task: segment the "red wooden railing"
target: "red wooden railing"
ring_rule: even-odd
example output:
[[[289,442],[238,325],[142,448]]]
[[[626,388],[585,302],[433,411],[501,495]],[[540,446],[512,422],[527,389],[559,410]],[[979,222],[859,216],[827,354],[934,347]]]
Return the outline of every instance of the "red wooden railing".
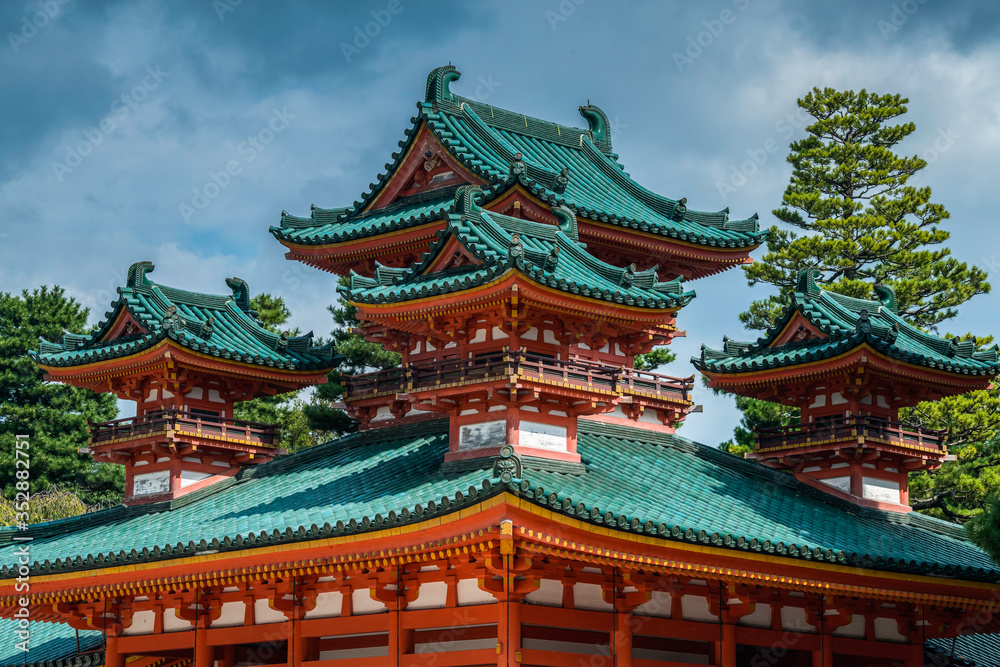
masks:
[[[135,417],[90,424],[91,444],[98,445],[115,440],[134,439],[169,429],[182,433],[218,436],[222,439],[253,443],[265,446],[274,446],[279,442],[280,426],[276,424],[267,424],[227,418],[209,416],[176,409],[169,409],[151,412]]]
[[[899,422],[869,415],[853,415],[814,422],[779,427],[761,428],[756,431],[757,450],[766,450],[792,446],[805,446],[824,441],[862,437],[890,442],[898,445],[943,450],[947,434],[947,430],[933,430],[909,427]]]
[[[680,378],[639,370],[581,360],[560,360],[547,356],[525,351],[500,351],[471,358],[418,362],[395,368],[345,378],[345,401],[374,395],[418,390],[443,385],[471,383],[515,375],[571,385],[590,387],[621,393],[653,394],[665,398],[687,401],[695,378]]]

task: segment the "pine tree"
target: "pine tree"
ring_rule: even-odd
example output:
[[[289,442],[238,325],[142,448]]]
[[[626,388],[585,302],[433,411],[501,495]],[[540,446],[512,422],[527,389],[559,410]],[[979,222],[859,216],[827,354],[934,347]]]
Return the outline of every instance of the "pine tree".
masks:
[[[77,452],[88,444],[88,420],[98,422],[113,419],[117,414],[117,402],[113,394],[96,394],[90,390],[45,381],[43,372],[28,355],[29,351],[38,350],[40,339],[60,340],[64,330],[76,333],[86,333],[89,311],[73,299],[66,296],[62,287],[42,287],[29,292],[25,290],[19,295],[0,292],[0,470],[8,471],[3,482],[4,496],[11,499],[15,493],[14,465],[15,435],[28,435],[30,492],[37,493],[59,486],[78,495],[85,506],[105,501],[119,502],[124,484],[124,468],[110,464],[95,464],[89,455]]]
[[[788,159],[794,170],[775,216],[788,228],[771,227],[765,256],[745,268],[749,285],[767,284],[777,288],[777,294],[755,302],[739,318],[749,329],[764,330],[776,322],[782,305],[788,302],[800,269],[815,267],[825,290],[870,300],[874,282],[891,286],[896,294],[900,315],[915,326],[937,333],[941,325],[956,314],[956,308],[976,295],[990,292],[986,271],[953,258],[944,244],[951,235],[943,226],[950,216],[943,206],[931,201],[931,188],[912,185],[909,180],[928,164],[918,156],[900,156],[894,149],[915,130],[914,124],[893,122],[906,113],[908,100],[900,96],[815,88],[797,103],[816,120],[806,128],[807,136],[791,144]],[[981,511],[987,497],[1000,491],[1000,392],[983,390],[902,411],[901,418],[916,426],[949,429],[949,450],[958,457],[938,470],[911,475],[910,494],[913,507],[941,517],[961,521]],[[795,412],[750,399],[737,399],[744,418],[727,448],[738,453],[752,446],[751,428],[797,422]]]

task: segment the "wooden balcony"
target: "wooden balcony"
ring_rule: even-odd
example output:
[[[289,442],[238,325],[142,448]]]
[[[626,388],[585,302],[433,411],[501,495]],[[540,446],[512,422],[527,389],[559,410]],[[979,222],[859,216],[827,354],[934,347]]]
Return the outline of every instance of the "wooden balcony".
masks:
[[[234,419],[208,416],[181,410],[172,409],[152,412],[135,417],[90,424],[91,448],[114,443],[146,439],[171,433],[176,436],[186,436],[208,440],[270,448],[278,446],[280,431],[280,426],[276,424],[266,424]]]
[[[663,400],[688,402],[695,377],[680,378],[628,368],[578,360],[561,360],[525,351],[512,352],[504,350],[471,358],[420,362],[367,374],[346,377],[345,402],[391,394],[417,392],[442,387],[482,383],[510,377],[515,377],[580,388],[591,388],[607,392],[633,395]]]
[[[849,417],[837,417],[829,420],[779,427],[758,429],[755,434],[756,439],[755,452],[771,452],[817,446],[840,442],[880,444],[918,450],[945,453],[947,430],[934,430],[909,427],[899,422],[868,415],[854,415]]]

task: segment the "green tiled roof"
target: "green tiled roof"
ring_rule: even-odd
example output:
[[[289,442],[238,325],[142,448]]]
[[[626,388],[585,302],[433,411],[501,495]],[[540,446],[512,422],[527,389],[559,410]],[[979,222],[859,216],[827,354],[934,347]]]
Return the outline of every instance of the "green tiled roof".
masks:
[[[702,346],[701,356],[691,360],[699,370],[715,373],[741,373],[794,365],[832,357],[849,351],[864,343],[894,359],[959,374],[977,376],[995,376],[1000,370],[996,345],[988,350],[976,351],[973,342],[943,339],[926,333],[909,324],[898,315],[894,294],[889,286],[875,285],[878,302],[852,298],[821,289],[816,283],[814,270],[805,270],[800,274],[797,287],[777,324],[754,343],[725,340],[723,350],[717,350]],[[812,338],[771,346],[796,314],[801,314],[808,323],[828,337]]]
[[[1000,667],[1000,634],[979,634],[977,635],[964,635],[954,639],[933,639],[927,641],[925,651],[926,656],[925,664],[929,666],[934,665],[964,667]]]
[[[14,632],[18,626],[17,621],[10,619],[0,619],[0,667],[20,667],[24,665],[42,667],[86,667],[103,664],[103,636],[101,632],[87,631],[79,631],[79,653],[77,649],[77,631],[70,627],[60,624],[33,622],[29,624],[28,652],[18,651],[17,646],[22,639]]]
[[[731,220],[727,209],[713,212],[689,210],[684,199],[674,200],[655,194],[632,180],[611,149],[611,124],[604,112],[591,104],[580,108],[580,113],[588,122],[588,129],[575,128],[537,119],[453,94],[448,86],[461,75],[451,65],[433,70],[428,77],[426,95],[398,152],[366,194],[350,207],[325,211],[323,220],[314,212],[311,218],[293,218],[283,215],[281,226],[269,229],[277,239],[298,243],[326,243],[419,224],[420,216],[404,210],[386,220],[382,215],[374,215],[365,223],[362,212],[378,195],[400,165],[420,127],[425,125],[456,159],[486,182],[487,201],[518,182],[541,200],[553,206],[565,206],[581,217],[709,247],[732,248],[756,247],[767,233],[759,229],[757,215],[741,220]],[[327,241],[312,240],[327,237]]]
[[[578,449],[587,472],[574,475],[528,466],[521,479],[499,479],[490,468],[450,473],[440,470],[448,445],[447,419],[362,432],[242,471],[235,477],[168,503],[116,508],[28,528],[31,537],[32,575],[178,558],[209,549],[224,551],[364,532],[445,515],[506,491],[583,521],[659,536],[666,543],[677,541],[890,571],[989,581],[1000,579],[987,555],[966,541],[961,527],[915,513],[902,514],[863,508],[802,484],[790,476],[673,435],[580,420]],[[0,563],[14,562],[1,554],[14,548],[12,529],[0,529]],[[10,566],[3,567],[2,576],[11,577]]]
[[[301,245],[320,245],[347,241],[366,236],[386,233],[444,219],[451,210],[454,200],[454,188],[442,188],[428,193],[403,199],[384,208],[343,220],[338,219],[346,209],[322,209],[314,207],[309,218],[295,217],[283,211],[280,226],[271,230],[277,238]]]
[[[494,279],[515,268],[539,284],[586,297],[638,307],[665,309],[683,306],[696,296],[693,291],[685,292],[680,278],[667,282],[658,282],[656,267],[642,271],[610,265],[589,254],[578,240],[575,214],[565,207],[554,208],[553,212],[560,221],[558,226],[519,219],[483,210],[476,202],[482,191],[477,187],[463,186],[456,194],[458,213],[449,214],[446,228],[430,251],[408,270],[378,265],[373,279],[351,272],[349,284],[341,289],[349,300],[370,303],[398,302],[473,288]],[[453,239],[482,263],[458,268],[432,272],[428,270]]]
[[[288,370],[330,370],[338,363],[332,346],[312,347],[312,333],[302,336],[290,337],[268,331],[255,319],[256,313],[250,309],[249,288],[244,280],[237,278],[226,279],[233,294],[226,296],[188,292],[152,282],[145,276],[155,268],[151,262],[137,262],[128,269],[127,285],[118,288],[119,297],[101,323],[90,335],[65,334],[60,344],[42,341],[39,350],[31,355],[40,365],[62,367],[82,365],[138,353],[169,339],[192,350],[235,361]],[[124,310],[148,332],[137,333],[106,342],[100,340],[113,327]]]

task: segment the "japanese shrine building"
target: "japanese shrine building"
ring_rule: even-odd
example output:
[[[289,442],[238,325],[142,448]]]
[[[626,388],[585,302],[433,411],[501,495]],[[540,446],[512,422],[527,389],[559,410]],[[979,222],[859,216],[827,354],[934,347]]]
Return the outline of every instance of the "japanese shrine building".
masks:
[[[608,116],[591,104],[580,108],[586,129],[543,121],[458,96],[450,89],[460,75],[451,65],[432,71],[407,136],[368,192],[348,207],[283,216],[270,233],[286,248],[286,257],[345,278],[340,293],[357,311],[362,336],[402,355],[401,366],[348,378],[342,405],[359,424],[358,432],[292,455],[277,449],[277,426],[236,421],[233,403],[321,383],[340,360],[329,347],[263,329],[250,307],[247,283],[229,278],[230,295],[191,293],[152,282],[150,263],[134,263],[106,320],[91,334],[41,344],[35,359],[52,380],[109,392],[137,403],[137,417],[92,426],[89,454],[127,469],[124,504],[66,520],[0,531],[0,664],[130,667],[237,667],[254,664],[324,667],[389,665],[848,666],[999,664],[1000,573],[958,526],[907,510],[907,472],[939,467],[947,455],[945,434],[900,426],[898,408],[988,386],[1000,369],[996,353],[920,333],[897,316],[891,290],[877,285],[878,302],[849,299],[827,292],[805,271],[780,324],[755,343],[727,342],[692,361],[715,388],[801,407],[802,424],[760,436],[750,460],[681,438],[676,429],[695,408],[694,376],[672,377],[636,367],[636,357],[683,334],[677,322],[695,293],[690,284],[743,264],[765,237],[754,216],[738,220],[653,193],[629,178],[612,149]],[[30,616],[27,653],[18,650],[23,615]]]

